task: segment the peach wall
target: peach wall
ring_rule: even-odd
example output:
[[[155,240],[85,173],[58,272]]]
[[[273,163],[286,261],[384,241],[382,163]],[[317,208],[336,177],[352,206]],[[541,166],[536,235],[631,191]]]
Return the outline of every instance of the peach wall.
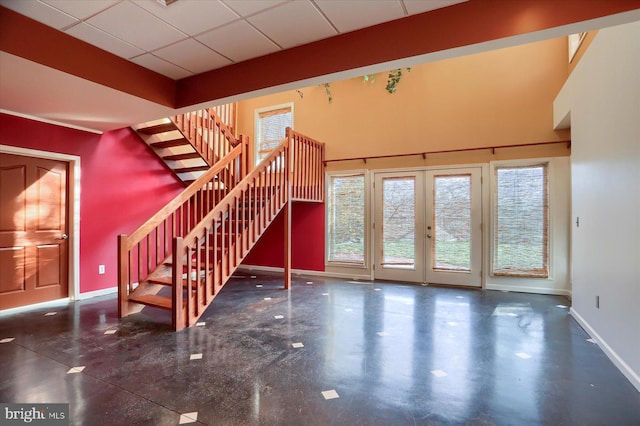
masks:
[[[301,89],[302,97],[295,90],[239,102],[238,125],[239,131],[254,138],[254,109],[289,102],[294,102],[294,127],[301,132],[326,143],[326,159],[333,159],[530,143],[570,140],[569,131],[553,131],[552,102],[568,75],[566,37],[416,66],[403,76],[396,93],[392,95],[385,92],[386,74],[378,74],[373,85],[357,78],[330,83],[334,102],[329,105],[323,86],[314,86]],[[565,144],[551,148],[531,148],[525,153],[518,149],[498,150],[494,156],[488,151],[430,156],[427,160],[417,157],[388,161],[368,162],[367,167],[394,167],[443,163],[484,162],[495,159],[569,154]],[[329,170],[343,168],[363,168],[362,162],[358,160],[357,165],[345,163],[330,163]]]

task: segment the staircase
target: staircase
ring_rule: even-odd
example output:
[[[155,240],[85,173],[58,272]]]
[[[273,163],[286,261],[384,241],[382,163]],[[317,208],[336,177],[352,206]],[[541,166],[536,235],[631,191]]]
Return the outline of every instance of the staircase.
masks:
[[[239,143],[234,131],[235,119],[235,104],[228,104],[217,107],[194,111],[137,125],[132,127],[141,138],[165,163],[176,175],[180,179],[187,184],[191,183],[226,155]]]
[[[254,169],[248,173],[247,150],[248,138],[240,137],[241,142],[194,181],[178,196],[130,235],[120,235],[118,239],[119,297],[119,316],[124,317],[132,311],[135,303],[171,311],[173,329],[177,331],[194,324],[226,283],[259,238],[281,212],[285,215],[285,288],[289,288],[291,263],[290,244],[291,203],[295,201],[324,202],[324,144],[288,129],[287,135],[278,147]]]

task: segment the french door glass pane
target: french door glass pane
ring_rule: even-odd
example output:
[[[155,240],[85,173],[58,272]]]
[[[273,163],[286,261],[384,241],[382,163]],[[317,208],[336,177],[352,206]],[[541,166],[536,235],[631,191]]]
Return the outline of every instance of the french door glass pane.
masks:
[[[386,267],[415,268],[415,244],[415,177],[401,177],[397,178],[383,178],[383,249],[382,264]]]
[[[471,270],[471,175],[441,175],[434,177],[434,197],[433,244],[432,269],[441,270],[467,272]]]

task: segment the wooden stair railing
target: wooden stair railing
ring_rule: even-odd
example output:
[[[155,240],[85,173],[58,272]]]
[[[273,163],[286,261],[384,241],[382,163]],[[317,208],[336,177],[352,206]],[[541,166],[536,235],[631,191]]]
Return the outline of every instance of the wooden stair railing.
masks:
[[[167,280],[168,273],[165,262],[172,258],[172,239],[189,234],[193,229],[246,175],[248,138],[242,138],[244,142],[237,146],[223,159],[207,171],[130,235],[118,235],[118,272],[119,316],[127,316],[130,302],[137,298],[154,295],[158,285],[171,284]]]
[[[290,141],[293,159],[292,194],[293,201],[306,201],[323,202],[325,190],[324,167],[324,144],[287,128],[287,137]]]
[[[285,214],[285,288],[289,287],[291,279],[291,204],[292,200],[322,202],[324,195],[324,176],[322,172],[324,155],[324,145],[287,128],[287,137],[252,171],[220,200],[189,232],[172,236],[172,256],[167,257],[157,269],[150,274],[149,284],[161,284],[154,287],[148,285],[140,296],[135,295],[125,302],[121,301],[121,316],[128,314],[128,303],[132,302],[172,310],[172,327],[177,331],[194,324],[227,282],[247,254],[281,211]],[[121,249],[122,264],[126,264],[127,258]],[[131,244],[123,239],[121,245],[127,247]],[[120,274],[125,279],[125,274],[121,269]],[[125,295],[126,285],[121,294]]]
[[[198,110],[170,117],[172,121],[181,132],[189,141],[207,163],[211,166],[220,159],[227,155],[231,150],[240,143],[233,131],[216,113],[216,108],[209,108],[205,110]],[[226,111],[225,114],[230,115]]]
[[[213,114],[220,119],[221,122],[227,127],[231,134],[237,135],[235,130],[237,122],[237,103],[231,103],[229,104],[225,104],[212,107],[210,110],[213,110]]]
[[[194,111],[155,121],[138,125],[133,128],[138,134],[181,180],[189,184],[221,159],[225,157],[233,148],[241,143],[240,138],[236,137],[232,126],[235,126],[235,103],[217,107]]]

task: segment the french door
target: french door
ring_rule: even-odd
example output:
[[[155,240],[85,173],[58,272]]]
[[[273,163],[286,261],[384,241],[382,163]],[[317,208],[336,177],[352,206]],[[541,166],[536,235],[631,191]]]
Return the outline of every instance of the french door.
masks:
[[[374,180],[374,276],[378,279],[453,285],[481,286],[482,241],[481,212],[481,167],[417,171],[376,173]]]

